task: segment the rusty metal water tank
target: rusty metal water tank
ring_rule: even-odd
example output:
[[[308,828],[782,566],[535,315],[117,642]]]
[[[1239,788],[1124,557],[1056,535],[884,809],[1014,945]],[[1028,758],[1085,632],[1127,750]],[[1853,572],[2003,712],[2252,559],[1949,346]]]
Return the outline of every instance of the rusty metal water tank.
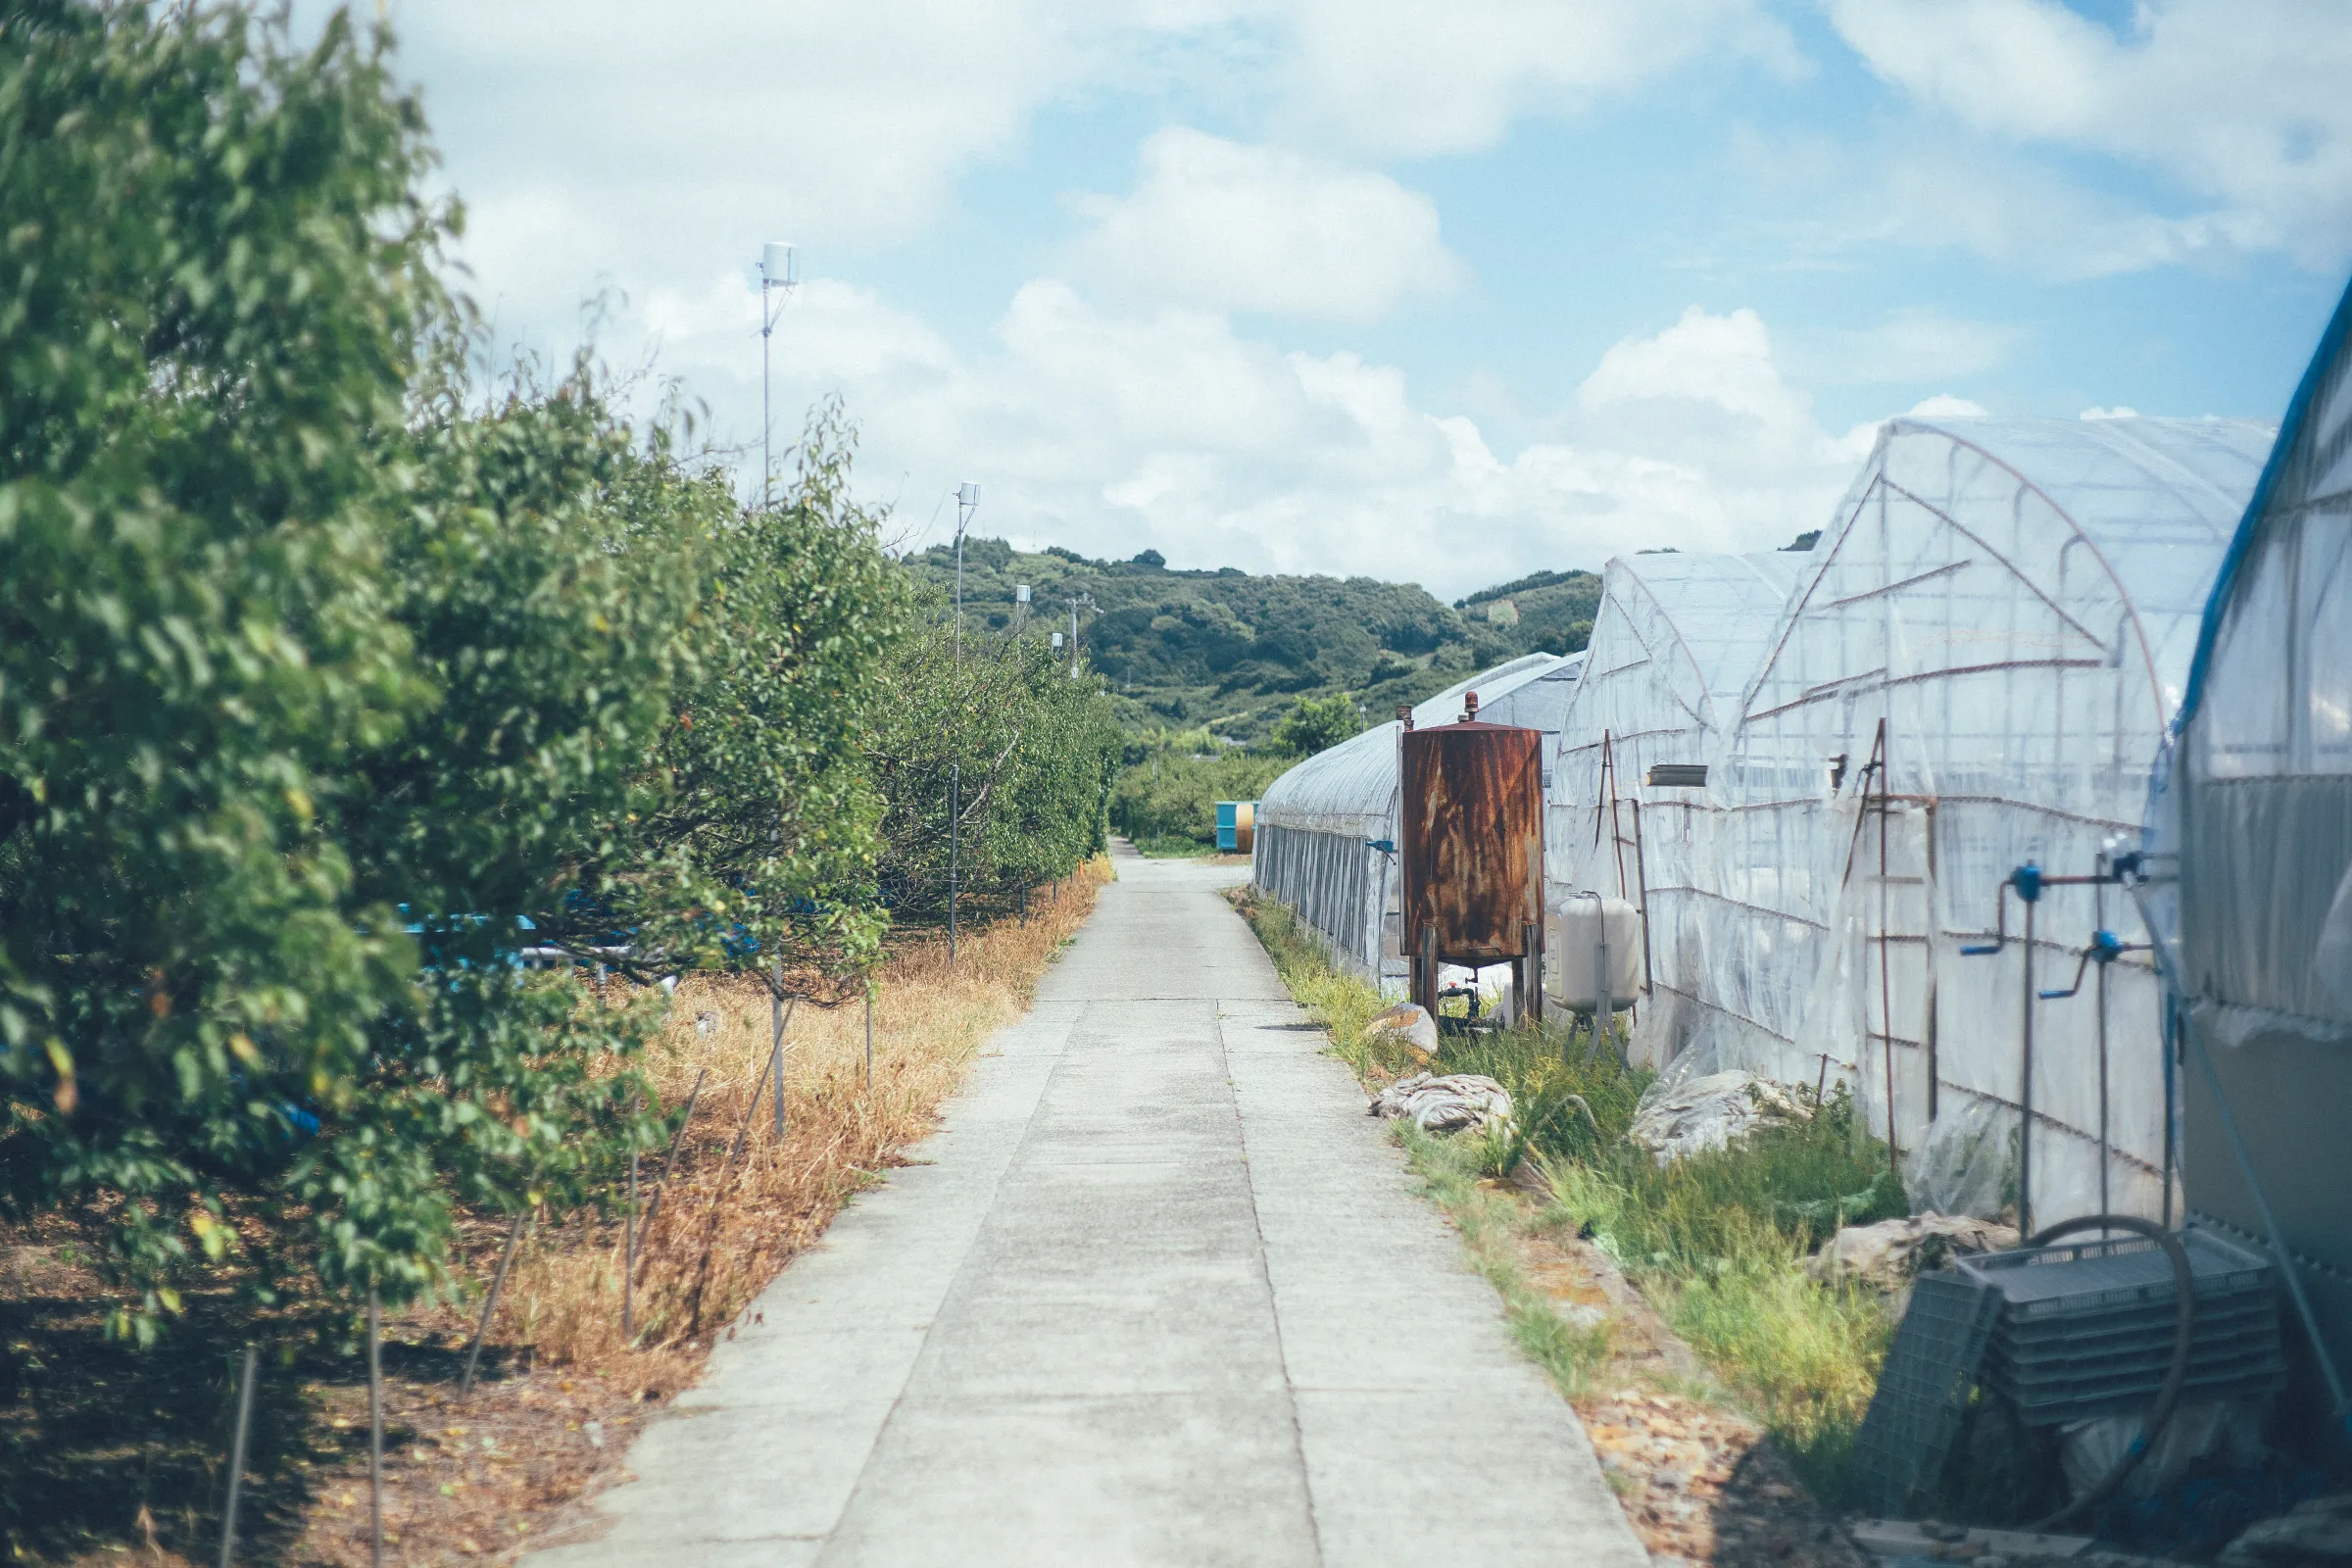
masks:
[[[1411,996],[1435,1011],[1438,964],[1477,966],[1511,963],[1521,1006],[1540,1010],[1544,873],[1543,731],[1478,722],[1472,693],[1463,722],[1403,731],[1401,742],[1400,861],[1404,950],[1412,965]]]

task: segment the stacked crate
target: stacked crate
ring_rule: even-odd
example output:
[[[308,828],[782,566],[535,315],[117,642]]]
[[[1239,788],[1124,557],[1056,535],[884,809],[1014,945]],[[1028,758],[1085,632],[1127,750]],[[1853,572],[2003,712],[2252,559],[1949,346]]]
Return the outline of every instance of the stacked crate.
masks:
[[[2130,1236],[2059,1244],[1961,1259],[1956,1272],[1999,1294],[2002,1304],[1982,1371],[1982,1384],[2013,1404],[2028,1424],[2045,1425],[2144,1411],[2170,1371],[2176,1330],[2177,1285],[2167,1253],[2146,1238]],[[2179,1235],[2191,1266],[2196,1307],[2184,1398],[2244,1398],[2274,1394],[2283,1385],[2284,1369],[2271,1266],[2266,1259],[2205,1230],[2192,1228]]]
[[[2030,1425],[2145,1413],[2170,1373],[2176,1336],[2177,1285],[2170,1258],[2154,1241],[2131,1235],[1977,1255],[1919,1278],[1857,1440],[1857,1467],[1863,1493],[1881,1514],[1904,1515],[1932,1490],[1975,1389],[2007,1399]],[[2190,1265],[2196,1308],[2182,1397],[2242,1399],[2269,1396],[2283,1387],[2284,1373],[2272,1270],[2266,1259],[2207,1231],[2192,1228],[2179,1234]]]

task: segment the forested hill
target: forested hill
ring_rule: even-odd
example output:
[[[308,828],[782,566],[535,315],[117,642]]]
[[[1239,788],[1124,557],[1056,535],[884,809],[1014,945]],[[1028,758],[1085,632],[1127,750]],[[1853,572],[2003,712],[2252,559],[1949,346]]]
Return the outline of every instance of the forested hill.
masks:
[[[1374,718],[1493,664],[1534,650],[1568,653],[1585,647],[1597,600],[1600,578],[1587,571],[1543,571],[1446,605],[1418,586],[1358,577],[1253,575],[1236,569],[1171,570],[1153,551],[1127,562],[1095,561],[1058,547],[1028,555],[998,539],[966,539],[963,601],[971,622],[1002,628],[1014,619],[1016,584],[1031,585],[1030,630],[1068,632],[1071,598],[1092,597],[1080,611],[1080,642],[1108,680],[1121,721],[1130,729],[1201,727],[1241,740],[1257,739],[1300,696],[1347,692]],[[953,591],[955,551],[944,544],[906,558],[906,566],[928,585]]]

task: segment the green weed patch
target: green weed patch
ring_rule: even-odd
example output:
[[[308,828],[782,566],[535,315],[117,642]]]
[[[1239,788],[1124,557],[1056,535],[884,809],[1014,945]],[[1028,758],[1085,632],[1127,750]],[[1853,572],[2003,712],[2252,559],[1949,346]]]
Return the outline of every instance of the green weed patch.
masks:
[[[1610,1042],[1595,1050],[1590,1032],[1556,1024],[1445,1038],[1433,1070],[1492,1076],[1511,1092],[1518,1113],[1514,1127],[1442,1140],[1407,1131],[1402,1139],[1432,1197],[1460,1226],[1474,1257],[1503,1295],[1515,1332],[1565,1390],[1606,1351],[1554,1313],[1519,1276],[1502,1239],[1514,1234],[1577,1233],[1597,1245],[1637,1283],[1665,1320],[1751,1408],[1783,1445],[1814,1494],[1833,1507],[1847,1501],[1852,1445],[1894,1325],[1875,1293],[1818,1284],[1802,1268],[1811,1251],[1838,1228],[1908,1211],[1883,1143],[1866,1135],[1844,1091],[1816,1105],[1807,1122],[1760,1131],[1730,1147],[1662,1165],[1625,1137],[1653,1074],[1622,1064]],[[1331,1029],[1334,1053],[1374,1085],[1417,1069],[1413,1054],[1392,1037],[1366,1037],[1365,1026],[1383,1004],[1370,982],[1335,969],[1315,938],[1286,906],[1246,894],[1236,897],[1295,997]],[[1479,1177],[1505,1177],[1525,1162],[1543,1172],[1552,1196],[1534,1209],[1479,1184]],[[1541,1321],[1513,1293],[1539,1298]],[[1566,1338],[1547,1348],[1545,1321]]]

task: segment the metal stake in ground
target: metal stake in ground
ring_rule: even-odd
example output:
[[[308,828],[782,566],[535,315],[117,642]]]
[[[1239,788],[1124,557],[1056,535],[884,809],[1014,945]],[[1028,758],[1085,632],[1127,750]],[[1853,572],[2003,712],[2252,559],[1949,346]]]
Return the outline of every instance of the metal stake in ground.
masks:
[[[782,996],[783,970],[779,957],[774,966],[774,989],[771,995],[771,1067],[774,1084],[773,1128],[775,1137],[780,1144],[786,1132],[783,1057],[783,1043],[791,1012]],[[797,997],[792,1004],[797,1007]]]
[[[368,1304],[368,1353],[369,1419],[370,1535],[370,1561],[373,1568],[381,1568],[383,1540],[382,1517],[382,1384],[380,1358],[380,1304],[378,1288],[371,1282]]]
[[[623,1328],[624,1345],[633,1342],[633,1286],[638,1244],[637,1205],[639,1167],[639,1152],[632,1148],[628,1174],[626,1227],[624,1235]]]
[[[469,1347],[461,1388],[461,1400],[468,1397],[476,1376],[480,1354],[486,1339],[486,1332],[515,1253],[525,1215],[518,1211],[513,1218],[501,1258],[483,1305],[472,1342]]]
[[[661,1174],[657,1177],[652,1198],[647,1203],[641,1233],[639,1256],[643,1256],[661,1209],[667,1182],[673,1169],[683,1139],[690,1126],[708,1069],[698,1069],[698,1074],[685,1103],[683,1117],[668,1146]]]
[[[870,981],[865,989],[864,1049],[863,1080],[865,1089],[870,1092],[873,1050],[873,988]]]
[[[257,1349],[249,1344],[243,1350],[236,1414],[233,1429],[226,1494],[223,1507],[219,1568],[230,1568],[234,1555],[237,1511],[246,1453],[257,1366]]]
[[[956,910],[957,897],[959,787],[959,760],[952,760],[950,817],[950,856],[948,916],[950,956],[951,965],[956,961],[957,930]]]

